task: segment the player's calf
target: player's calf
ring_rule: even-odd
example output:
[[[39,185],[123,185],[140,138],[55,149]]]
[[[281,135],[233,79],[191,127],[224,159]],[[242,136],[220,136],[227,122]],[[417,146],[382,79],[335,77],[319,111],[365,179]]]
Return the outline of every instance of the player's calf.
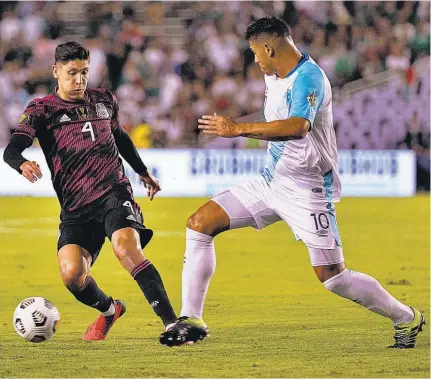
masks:
[[[165,326],[175,322],[176,315],[171,305],[162,280],[159,273],[153,264],[149,260],[144,257],[140,244],[138,232],[134,228],[127,227],[114,232],[112,236],[112,244],[115,254],[123,266],[131,275],[136,281],[153,310],[161,319]]]
[[[369,275],[345,268],[342,258],[343,256],[341,246],[335,249],[329,250],[309,248],[310,256],[315,273],[328,290],[340,296],[350,300],[366,308],[375,313],[391,319],[395,327],[396,333],[394,337],[396,341],[394,347],[408,348],[413,347],[416,341],[417,334],[421,331],[425,321],[422,315],[416,310],[400,302],[385,290],[377,280]],[[325,262],[326,264],[319,265],[315,262]]]
[[[96,282],[91,276],[87,276],[87,277],[83,285],[79,287],[67,287],[77,300],[83,304],[96,309],[103,313],[109,310],[112,305],[112,299],[108,296],[98,287]]]
[[[420,312],[400,302],[385,290],[376,279],[368,275],[348,269],[344,269],[343,271],[325,281],[324,284],[327,289],[340,296],[348,299],[368,309],[373,312],[388,318],[392,320],[395,328],[395,344],[390,347],[401,348],[410,348],[414,347],[418,333],[421,331],[425,321]]]
[[[349,269],[345,269],[340,273],[332,277],[324,282],[325,287],[332,292],[342,297],[349,299],[373,312],[381,315],[385,317],[390,318],[395,325],[401,324],[412,321],[414,316],[411,308],[396,299],[386,291],[376,279],[366,274]]]
[[[183,301],[181,315],[192,320],[201,320],[205,298],[211,278],[215,270],[216,260],[214,246],[214,236],[230,227],[230,218],[222,208],[215,201],[210,201],[206,203],[188,219],[186,231],[186,247],[182,278],[182,295]],[[177,322],[176,327],[180,331],[183,324]],[[171,341],[170,336],[166,336],[169,340],[167,344]],[[191,332],[191,336],[193,336],[194,328]]]
[[[108,311],[112,304],[112,299],[103,292],[97,285],[94,279],[89,274],[91,258],[88,252],[77,245],[68,245],[61,248],[58,253],[58,260],[60,269],[60,273],[64,284],[77,300],[85,305],[96,309],[102,312]]]

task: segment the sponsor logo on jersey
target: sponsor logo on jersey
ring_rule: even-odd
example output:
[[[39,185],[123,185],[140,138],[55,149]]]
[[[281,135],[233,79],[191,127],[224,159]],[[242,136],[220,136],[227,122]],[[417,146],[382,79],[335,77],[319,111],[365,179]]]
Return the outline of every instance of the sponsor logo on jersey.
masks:
[[[308,97],[307,95],[307,99],[311,106],[314,107],[316,106],[316,96],[314,90]]]
[[[96,112],[98,117],[103,118],[109,118],[110,116],[108,111],[103,103],[97,103],[96,106]]]

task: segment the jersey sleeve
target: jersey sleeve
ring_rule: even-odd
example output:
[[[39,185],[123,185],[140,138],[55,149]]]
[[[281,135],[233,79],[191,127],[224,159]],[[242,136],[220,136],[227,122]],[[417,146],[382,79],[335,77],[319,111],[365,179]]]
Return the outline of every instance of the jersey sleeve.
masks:
[[[36,127],[41,115],[41,108],[35,101],[31,101],[20,118],[17,126],[14,131],[13,135],[19,135],[19,134],[27,136],[33,140],[35,137],[36,131]]]
[[[317,112],[320,108],[324,99],[325,87],[323,75],[318,67],[313,64],[310,68],[304,69],[295,80],[292,90],[292,97],[289,117],[300,117],[308,120],[312,127]]]
[[[111,92],[109,90],[109,93],[112,98],[113,107],[113,111],[111,121],[111,127],[112,131],[114,131],[120,127],[119,110],[118,100],[116,96]]]

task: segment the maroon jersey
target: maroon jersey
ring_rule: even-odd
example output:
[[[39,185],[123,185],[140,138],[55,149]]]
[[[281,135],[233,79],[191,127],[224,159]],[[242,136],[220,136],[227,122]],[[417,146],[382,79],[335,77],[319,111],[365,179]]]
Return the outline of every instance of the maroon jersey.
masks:
[[[61,205],[66,212],[76,211],[100,198],[111,190],[117,184],[131,185],[125,175],[121,159],[112,132],[119,127],[118,105],[116,97],[110,92],[104,89],[87,89],[83,100],[71,101],[62,100],[57,94],[55,90],[48,96],[34,100],[29,104],[21,118],[18,126],[13,134],[24,134],[32,138],[37,137],[44,154],[51,173],[51,179]]]

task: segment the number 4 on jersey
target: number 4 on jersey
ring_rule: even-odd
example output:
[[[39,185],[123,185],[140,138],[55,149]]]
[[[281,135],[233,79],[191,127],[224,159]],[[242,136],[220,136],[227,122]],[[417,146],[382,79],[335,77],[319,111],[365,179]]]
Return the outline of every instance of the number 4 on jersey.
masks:
[[[84,125],[81,131],[82,131],[84,139],[86,139],[90,137],[90,135],[92,140],[94,143],[96,135],[92,125],[91,122],[87,121]],[[91,134],[86,134],[86,132],[88,132]]]

